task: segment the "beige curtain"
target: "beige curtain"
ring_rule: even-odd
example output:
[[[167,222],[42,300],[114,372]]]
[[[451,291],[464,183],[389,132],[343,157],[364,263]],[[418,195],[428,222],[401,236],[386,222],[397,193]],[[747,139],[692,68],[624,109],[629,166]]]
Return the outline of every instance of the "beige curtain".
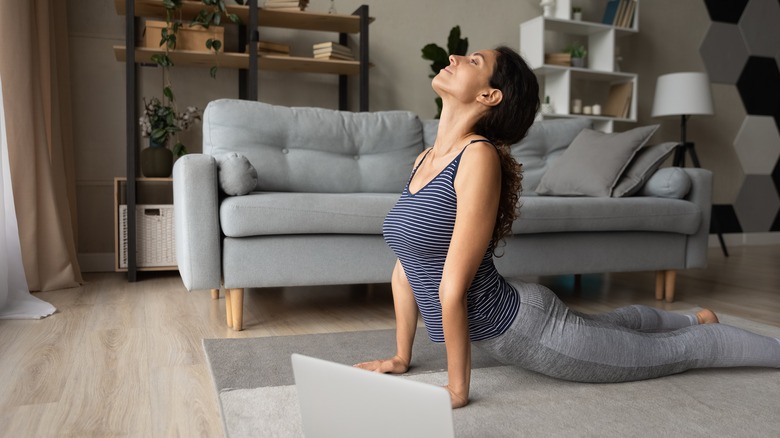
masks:
[[[11,173],[25,275],[31,291],[50,290],[78,286],[82,280],[77,260],[75,174],[70,113],[67,16],[66,0],[0,0],[0,74],[2,82]]]

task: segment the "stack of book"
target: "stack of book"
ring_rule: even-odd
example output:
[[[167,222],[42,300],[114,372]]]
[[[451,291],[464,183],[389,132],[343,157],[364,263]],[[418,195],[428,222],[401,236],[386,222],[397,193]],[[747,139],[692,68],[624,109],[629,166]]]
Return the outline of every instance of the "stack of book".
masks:
[[[313,44],[313,54],[315,59],[345,60],[356,60],[350,48],[334,42],[325,42],[321,43]]]
[[[285,44],[273,42],[265,41],[258,41],[258,53],[261,55],[289,56],[290,56],[290,46]]]
[[[263,7],[263,9],[281,11],[304,11],[308,5],[309,1],[307,0],[265,0]]]
[[[604,24],[613,25],[617,27],[632,28],[637,5],[637,0],[609,0],[607,3],[602,21]]]
[[[553,65],[570,66],[571,64],[571,54],[567,53],[549,53],[545,55],[545,64]]]

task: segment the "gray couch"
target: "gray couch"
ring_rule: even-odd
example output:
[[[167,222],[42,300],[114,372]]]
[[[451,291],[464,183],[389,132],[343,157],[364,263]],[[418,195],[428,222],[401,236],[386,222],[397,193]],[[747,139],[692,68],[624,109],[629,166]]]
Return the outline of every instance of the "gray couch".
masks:
[[[311,108],[290,108],[237,100],[219,100],[209,103],[203,117],[203,154],[189,154],[177,160],[173,174],[177,262],[187,290],[211,290],[217,297],[221,286],[226,290],[227,324],[240,331],[243,324],[243,292],[245,288],[389,282],[395,259],[382,237],[382,221],[401,193],[417,155],[436,138],[436,121],[422,121],[410,112],[351,113]],[[656,298],[673,301],[675,270],[706,267],[712,174],[702,169],[675,169],[676,178],[664,178],[662,184],[674,186],[681,174],[691,187],[672,197],[656,196],[642,187],[637,195],[625,197],[559,196],[538,196],[533,192],[550,166],[559,159],[577,134],[590,125],[586,120],[566,119],[536,122],[523,142],[512,146],[512,154],[525,166],[521,214],[496,265],[504,276],[577,274],[629,271],[657,271]],[[257,170],[257,180],[244,196],[228,196],[221,189],[248,176],[218,163],[229,153],[239,153]]]

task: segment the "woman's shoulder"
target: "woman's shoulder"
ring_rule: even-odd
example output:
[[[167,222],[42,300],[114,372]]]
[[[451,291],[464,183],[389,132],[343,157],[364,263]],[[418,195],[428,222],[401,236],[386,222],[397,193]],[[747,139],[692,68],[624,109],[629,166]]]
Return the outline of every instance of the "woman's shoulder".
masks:
[[[471,138],[461,154],[463,154],[461,166],[465,163],[470,163],[474,165],[486,165],[499,164],[499,155],[495,146],[487,138],[476,136]]]

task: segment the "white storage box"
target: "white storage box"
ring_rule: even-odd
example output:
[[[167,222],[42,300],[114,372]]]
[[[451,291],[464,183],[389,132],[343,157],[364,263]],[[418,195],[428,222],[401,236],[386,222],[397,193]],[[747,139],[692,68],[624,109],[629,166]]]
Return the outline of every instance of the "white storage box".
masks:
[[[137,257],[136,262],[138,268],[161,267],[167,267],[176,266],[175,249],[174,216],[173,205],[136,205],[136,227]],[[125,270],[128,266],[128,255],[127,244],[128,236],[127,213],[127,205],[119,205],[119,267]]]

